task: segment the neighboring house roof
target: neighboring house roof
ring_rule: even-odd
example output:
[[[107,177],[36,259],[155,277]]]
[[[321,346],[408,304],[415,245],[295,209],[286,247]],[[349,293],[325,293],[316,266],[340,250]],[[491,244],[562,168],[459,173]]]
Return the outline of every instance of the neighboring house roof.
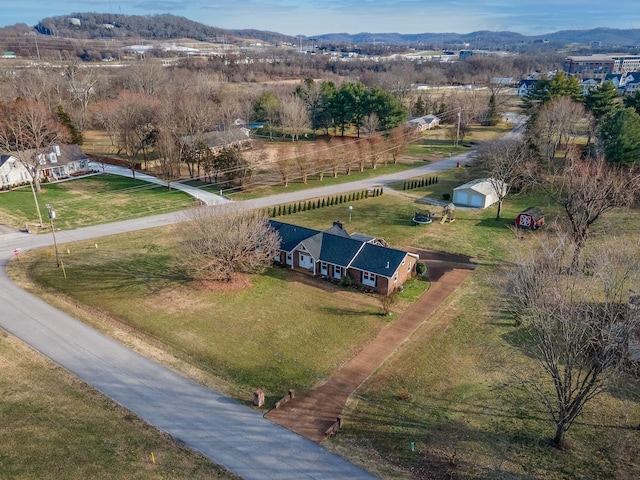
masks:
[[[435,122],[440,122],[440,118],[432,114],[429,114],[424,116],[412,118],[413,119],[408,120],[408,123],[419,124],[431,124]]]
[[[61,144],[59,145],[54,145],[49,149],[41,151],[40,156],[40,165],[45,168],[48,166],[57,165],[55,166],[65,165],[75,161],[90,160],[78,145],[74,144]],[[1,158],[0,165],[4,164],[8,160],[13,156],[7,153],[3,153]],[[36,150],[33,149],[22,152],[29,154],[34,154]],[[14,155],[13,159],[17,159]]]
[[[371,272],[381,276],[390,277],[397,271],[407,254],[406,252],[369,243],[365,243],[356,257],[351,264],[351,268]]]
[[[15,161],[17,161],[17,159],[11,155],[9,154],[0,154],[0,167],[2,166],[8,161],[12,159]]]
[[[469,189],[484,195],[495,195],[495,190],[493,182],[499,182],[499,180],[494,180],[487,178],[480,178],[471,181],[467,183],[453,189],[454,191],[459,190]],[[498,185],[504,182],[500,182],[501,183],[497,183]]]
[[[182,139],[187,145],[193,145],[201,142],[211,148],[222,147],[237,142],[245,141],[249,139],[249,130],[242,128],[234,129],[223,131],[212,131],[203,133],[199,135],[181,137]]]

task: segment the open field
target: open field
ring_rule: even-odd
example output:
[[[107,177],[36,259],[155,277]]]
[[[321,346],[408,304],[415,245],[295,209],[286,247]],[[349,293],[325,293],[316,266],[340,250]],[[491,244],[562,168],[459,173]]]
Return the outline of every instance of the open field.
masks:
[[[502,315],[491,277],[515,245],[535,241],[535,233],[518,242],[508,227],[517,212],[534,203],[546,210],[548,223],[554,218],[553,207],[534,195],[511,197],[505,204],[502,221],[495,221],[495,207],[483,211],[458,209],[455,222],[415,227],[409,221],[421,196],[437,197],[474,175],[473,169],[455,169],[439,174],[438,185],[367,199],[356,204],[349,224],[345,205],[298,213],[281,220],[316,228],[327,228],[336,219],[344,220],[348,229],[382,237],[395,246],[418,246],[474,256],[480,261],[478,270],[435,315],[448,317],[447,327],[427,335],[421,330],[368,381],[348,407],[346,426],[339,437],[327,442],[328,447],[387,478],[428,478],[431,472],[438,478],[578,478],[635,478],[640,468],[634,451],[640,434],[635,428],[640,420],[640,389],[635,381],[611,395],[601,396],[569,432],[569,451],[557,452],[545,444],[554,429],[541,406],[515,377],[515,370],[533,375],[532,362],[517,349],[522,339],[512,321]],[[70,280],[61,284],[58,270],[51,267],[51,251],[27,253],[36,262],[13,264],[16,276],[27,273],[62,303],[84,303],[83,316],[98,327],[117,336],[138,338],[131,344],[147,343],[177,358],[173,366],[248,403],[257,384],[267,389],[267,406],[290,387],[302,392],[321,382],[374,336],[390,320],[380,316],[378,304],[370,297],[276,269],[249,279],[250,286],[238,291],[220,291],[186,285],[171,265],[171,230],[134,233],[101,241],[99,253],[86,244],[72,247],[72,255],[64,258]],[[636,211],[607,214],[597,231],[640,239],[640,223],[628,220]]]
[[[166,435],[149,426],[130,413],[35,352],[13,337],[0,332],[0,452],[0,477],[16,479],[36,478],[41,479],[178,479],[231,479],[236,477],[218,467],[202,456],[182,446]]]
[[[191,196],[176,190],[168,190],[162,186],[128,178],[110,175],[95,175],[63,182],[42,185],[42,191],[37,194],[38,205],[46,228],[48,224],[48,215],[45,204],[51,204],[56,212],[55,226],[59,229],[69,229],[169,212],[186,208],[194,204]],[[0,223],[16,228],[24,228],[27,222],[34,224],[38,222],[38,215],[31,188],[28,186],[0,193]]]

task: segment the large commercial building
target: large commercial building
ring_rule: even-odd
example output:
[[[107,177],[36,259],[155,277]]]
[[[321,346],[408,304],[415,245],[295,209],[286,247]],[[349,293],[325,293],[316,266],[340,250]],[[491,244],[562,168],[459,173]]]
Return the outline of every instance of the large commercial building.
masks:
[[[582,56],[570,56],[566,58],[563,67],[565,73],[583,78],[603,79],[607,74],[616,74],[633,72],[640,70],[640,55],[633,55],[599,54],[598,55]]]

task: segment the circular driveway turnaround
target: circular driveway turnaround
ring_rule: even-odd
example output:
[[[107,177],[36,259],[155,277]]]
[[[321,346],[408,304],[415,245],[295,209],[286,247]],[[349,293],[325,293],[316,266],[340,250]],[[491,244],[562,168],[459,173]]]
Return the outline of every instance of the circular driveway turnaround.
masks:
[[[15,249],[26,250],[51,245],[51,235],[32,235],[21,233],[0,234],[0,327],[11,333],[152,425],[164,431],[244,479],[371,479],[375,477],[341,458],[328,452],[319,445],[264,419],[260,413],[198,384],[132,351],[21,289],[8,279],[5,268]],[[313,189],[238,203],[239,207],[245,209],[259,208],[381,185],[447,169],[469,160],[466,154],[407,171],[351,183]],[[59,244],[177,223],[187,218],[183,212],[167,214],[89,227],[71,231],[56,231]]]

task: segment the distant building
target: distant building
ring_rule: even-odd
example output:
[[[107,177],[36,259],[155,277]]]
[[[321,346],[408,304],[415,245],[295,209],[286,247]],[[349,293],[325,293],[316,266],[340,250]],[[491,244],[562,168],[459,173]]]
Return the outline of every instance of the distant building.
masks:
[[[413,118],[407,121],[407,125],[411,128],[418,132],[432,129],[439,126],[441,119],[434,115],[430,114],[425,116]]]
[[[6,51],[2,53],[2,58],[6,59],[10,59],[17,58],[17,56],[14,52],[10,51]]]
[[[584,78],[604,79],[607,75],[632,72],[640,69],[640,55],[625,55],[597,54],[599,55],[579,56],[570,56],[566,58],[563,67],[564,72],[569,75],[577,76]]]

